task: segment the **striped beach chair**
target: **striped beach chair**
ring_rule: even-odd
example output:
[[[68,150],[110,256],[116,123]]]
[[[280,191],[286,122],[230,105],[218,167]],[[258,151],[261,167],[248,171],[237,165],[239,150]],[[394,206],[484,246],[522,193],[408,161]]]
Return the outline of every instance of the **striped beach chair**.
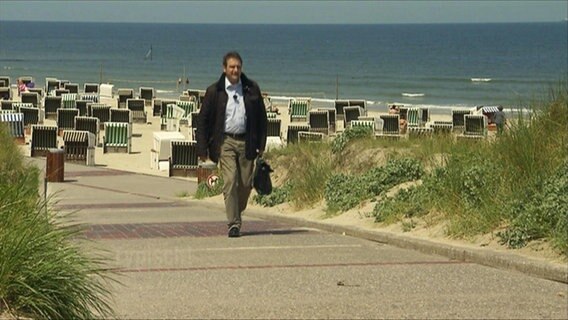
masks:
[[[96,139],[94,134],[88,131],[65,130],[62,137],[65,151],[65,161],[80,163],[89,166],[95,166],[95,153]]]
[[[23,113],[14,113],[13,110],[3,110],[0,113],[0,123],[7,126],[10,134],[13,138],[18,144],[25,144],[24,118]]]
[[[420,108],[421,120],[421,126],[424,126],[427,125],[425,124],[430,122],[430,111],[428,107],[422,107]]]
[[[325,111],[329,112],[328,113],[329,127],[329,133],[332,134],[336,132],[336,112],[335,108],[320,108],[316,110]]]
[[[58,130],[56,126],[32,125],[30,147],[31,153],[30,157],[46,156],[50,149],[57,149],[57,130]]]
[[[87,105],[94,102],[87,100],[77,100],[76,103],[76,109],[80,110],[79,111],[79,115],[84,116],[88,115],[87,114]]]
[[[117,100],[118,104],[118,108],[126,108],[126,103],[128,99],[133,99],[134,97],[134,90],[129,88],[121,88],[117,89],[117,96],[118,96]]]
[[[63,96],[61,95],[66,94],[70,93],[69,90],[65,89],[64,89],[58,88],[60,89],[55,89],[55,96]]]
[[[383,129],[381,134],[376,134],[375,137],[391,137],[400,138],[401,134],[400,133],[400,118],[399,114],[388,114],[384,115],[380,115],[380,118],[383,122]]]
[[[37,93],[39,101],[40,106],[41,104],[41,102],[45,95],[43,88],[35,87],[37,88],[28,88],[28,92],[35,93]]]
[[[290,122],[297,122],[295,121],[307,122],[310,101],[307,99],[291,99],[289,105],[288,109],[289,107]]]
[[[81,116],[77,116],[76,118],[75,116],[75,121],[74,130],[79,131],[87,131],[93,134],[95,137],[96,144],[98,145],[99,141],[100,125],[100,121],[98,118],[94,117]]]
[[[374,136],[375,132],[375,121],[374,119],[370,120],[370,119],[365,120],[361,120],[357,119],[358,120],[351,120],[349,128],[364,128],[368,129],[370,134]]]
[[[99,84],[95,83],[84,83],[84,87],[83,92],[86,94],[96,94],[98,97],[99,89]]]
[[[191,113],[190,120],[190,126],[189,130],[190,136],[191,139],[196,140],[196,134],[198,122],[199,112],[197,111],[195,111]]]
[[[298,143],[304,143],[309,142],[307,143],[319,142],[323,142],[325,135],[322,133],[317,132],[299,131],[298,134]]]
[[[197,175],[198,163],[197,149],[197,145],[195,141],[181,140],[171,140],[171,156],[169,159],[169,176],[191,176],[195,177]]]
[[[418,127],[416,126],[410,127],[410,125],[407,129],[408,134],[409,138],[418,138],[431,137],[434,131],[434,129],[430,127]]]
[[[322,133],[329,136],[330,130],[329,112],[326,110],[310,110],[308,114],[308,123],[310,128],[310,132],[317,132]]]
[[[437,135],[444,134],[451,134],[453,130],[453,122],[451,121],[440,121],[436,120],[431,123],[429,127],[433,129],[433,134],[439,134]]]
[[[61,95],[62,103],[62,108],[65,108],[72,109],[76,108],[76,102],[78,94],[76,93],[65,93]]]
[[[46,96],[44,99],[43,106],[44,104],[45,118],[48,119],[56,119],[57,117],[57,110],[61,108],[62,103],[62,99],[61,97],[53,96]]]
[[[146,123],[147,121],[147,114],[145,110],[145,100],[143,99],[132,99],[132,98],[126,100],[126,108],[131,111],[132,118],[133,122],[138,123]]]
[[[131,110],[125,109],[117,109],[111,108],[110,111],[110,122],[124,122],[132,124],[132,115]]]
[[[131,142],[132,136],[131,125],[128,123],[120,123],[106,122],[104,125],[105,135],[103,141],[103,153],[117,152],[130,153],[131,151]]]
[[[360,116],[363,116],[363,112],[361,107],[359,106],[346,106],[348,107],[344,107],[344,128],[348,128],[350,127],[350,123],[351,121],[359,119]]]
[[[302,131],[303,132],[309,132],[310,128],[309,125],[305,124],[289,124],[287,128],[287,138],[286,140],[288,144],[293,143],[297,143],[298,141],[298,133]]]
[[[34,105],[31,103],[13,102],[12,105],[12,109],[16,111],[16,112],[20,112],[19,111],[21,107],[28,108],[34,108]]]
[[[278,114],[275,112],[267,112],[267,117],[268,119],[272,119],[277,118]]]
[[[60,88],[60,82],[58,79],[54,78],[47,77],[45,81],[45,89],[47,93],[48,96],[54,96],[55,94],[55,90]]]
[[[155,97],[155,92],[154,88],[150,87],[140,87],[139,90],[139,96],[140,98],[145,100],[145,105],[148,106],[152,106],[152,102]]]
[[[184,114],[182,115],[182,119],[188,123],[192,112],[196,110],[196,105],[195,101],[178,101],[180,100],[176,101],[176,105],[180,108],[184,110]]]
[[[152,109],[152,113],[154,117],[159,116],[161,116],[162,110],[162,100],[160,99],[155,99],[153,100]]]
[[[98,103],[99,101],[99,95],[95,93],[84,93],[80,95],[80,99],[83,100],[85,100],[94,103]]]
[[[162,130],[171,131],[179,131],[180,127],[180,121],[186,111],[179,107],[175,104],[171,103],[166,106],[166,113],[163,114],[161,119],[162,121],[162,127],[161,125]]]
[[[73,130],[75,127],[75,118],[80,115],[79,114],[79,110],[77,109],[58,109],[57,112],[57,121],[58,133],[60,136],[63,132],[63,130]]]
[[[407,114],[407,124],[408,128],[413,127],[419,127],[421,122],[421,118],[420,109],[418,108],[409,108]]]

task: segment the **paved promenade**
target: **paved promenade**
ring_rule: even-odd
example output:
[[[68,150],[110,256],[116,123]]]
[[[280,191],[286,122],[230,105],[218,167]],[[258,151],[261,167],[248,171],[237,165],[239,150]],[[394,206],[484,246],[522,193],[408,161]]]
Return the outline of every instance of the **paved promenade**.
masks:
[[[112,284],[113,302],[117,317],[125,319],[256,318],[321,318],[342,319],[365,318],[403,318],[436,319],[445,318],[568,319],[568,285],[502,267],[496,268],[472,262],[476,258],[462,249],[454,249],[461,259],[449,259],[445,248],[400,238],[375,238],[364,231],[286,218],[257,209],[245,213],[242,238],[227,238],[223,204],[210,201],[189,200],[182,196],[195,193],[196,181],[138,174],[101,167],[89,167],[65,163],[65,183],[48,183],[47,192],[58,200],[57,207],[64,212],[75,211],[74,220],[87,225],[86,236],[94,241],[90,245],[106,250],[111,265],[118,269],[120,285]],[[39,168],[45,168],[45,158],[33,158]],[[396,243],[396,247],[383,242]]]

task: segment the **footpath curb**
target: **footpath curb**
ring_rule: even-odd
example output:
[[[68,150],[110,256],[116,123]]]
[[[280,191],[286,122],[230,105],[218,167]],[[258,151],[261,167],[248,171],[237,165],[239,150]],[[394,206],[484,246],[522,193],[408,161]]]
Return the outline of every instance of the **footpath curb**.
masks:
[[[470,262],[499,269],[514,270],[528,275],[564,283],[568,283],[568,265],[563,265],[505,252],[499,252],[485,248],[475,248],[464,246],[447,244],[379,230],[369,230],[354,226],[345,226],[271,213],[261,212],[257,209],[247,209],[246,215],[253,217],[276,221],[293,225],[318,229],[334,233],[342,234],[387,244],[402,248],[415,250],[428,254],[434,254],[446,257],[454,260]]]

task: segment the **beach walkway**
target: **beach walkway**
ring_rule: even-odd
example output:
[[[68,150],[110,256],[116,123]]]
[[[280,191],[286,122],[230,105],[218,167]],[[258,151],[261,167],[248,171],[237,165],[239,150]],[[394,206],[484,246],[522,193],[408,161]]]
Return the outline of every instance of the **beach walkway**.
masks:
[[[114,296],[113,304],[117,317],[126,319],[253,318],[334,318],[338,319],[373,318],[568,318],[568,285],[520,273],[401,248],[325,230],[298,221],[276,219],[262,209],[252,208],[244,215],[243,236],[239,238],[227,238],[224,210],[220,201],[192,200],[181,196],[195,192],[196,183],[189,179],[180,179],[133,173],[101,166],[89,167],[65,163],[65,181],[61,183],[48,183],[47,193],[56,197],[58,209],[63,212],[76,211],[73,220],[87,225],[85,236],[93,241],[91,245],[105,250],[111,265],[119,271],[118,280],[122,283],[110,285]],[[45,158],[27,158],[45,171]]]

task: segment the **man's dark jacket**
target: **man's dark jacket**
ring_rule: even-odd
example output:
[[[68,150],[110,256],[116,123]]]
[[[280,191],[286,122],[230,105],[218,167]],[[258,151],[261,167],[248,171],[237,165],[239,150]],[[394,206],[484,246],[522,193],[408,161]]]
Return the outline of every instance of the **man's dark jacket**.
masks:
[[[226,108],[228,97],[225,88],[225,74],[222,74],[219,80],[207,88],[199,114],[197,124],[197,152],[199,157],[208,156],[213,162],[218,162],[222,143],[224,138],[224,128]],[[241,78],[246,114],[245,154],[247,159],[254,160],[258,154],[257,150],[264,151],[266,145],[267,133],[267,117],[266,110],[261,92],[258,84],[241,73]]]

